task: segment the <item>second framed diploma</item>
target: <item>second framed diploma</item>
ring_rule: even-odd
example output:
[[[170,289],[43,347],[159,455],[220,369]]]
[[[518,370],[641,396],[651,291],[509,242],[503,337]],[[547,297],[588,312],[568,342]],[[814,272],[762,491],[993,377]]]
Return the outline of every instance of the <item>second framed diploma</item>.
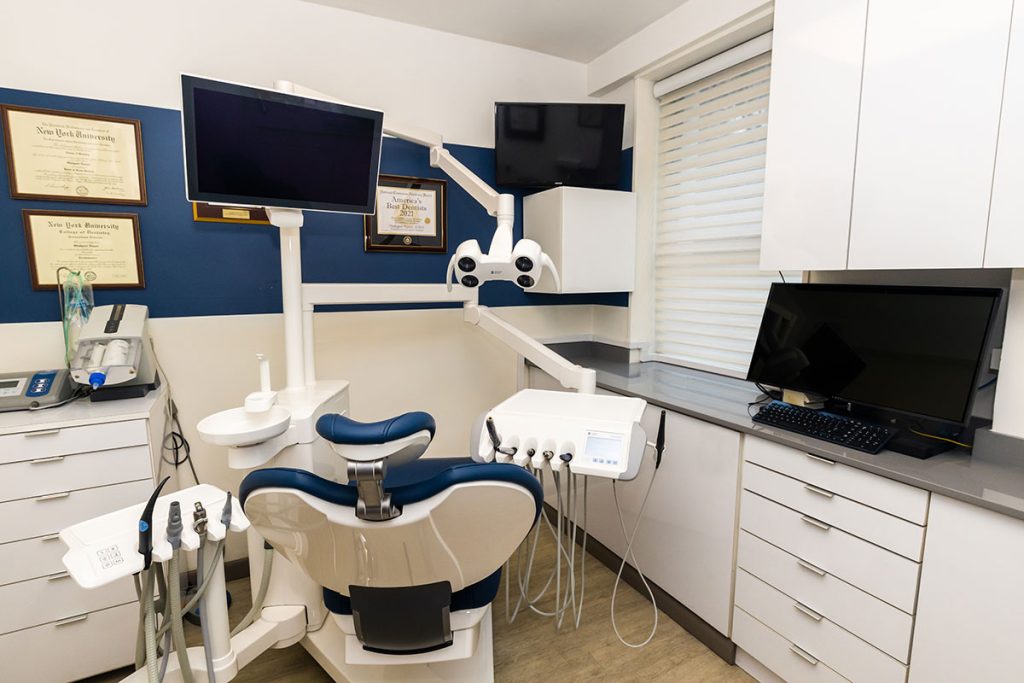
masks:
[[[142,152],[141,123],[137,120],[6,105],[0,105],[5,138],[11,194],[14,199],[40,199],[111,204],[147,205],[147,200]]]
[[[364,217],[365,251],[399,251],[438,252],[443,253],[447,251],[446,217],[446,180],[415,178],[400,176],[380,175],[377,189],[376,214]]]
[[[57,270],[63,267],[82,272],[94,288],[141,288],[145,287],[138,218],[137,214],[22,210],[33,289],[54,289],[58,284]]]

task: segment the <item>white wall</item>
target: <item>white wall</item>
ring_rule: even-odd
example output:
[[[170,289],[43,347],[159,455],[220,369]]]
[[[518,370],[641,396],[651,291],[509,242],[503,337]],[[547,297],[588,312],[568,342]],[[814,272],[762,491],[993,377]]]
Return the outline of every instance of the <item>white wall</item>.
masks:
[[[296,0],[176,0],[172,2],[117,0],[83,3],[78,0],[52,0],[48,2],[9,2],[4,4],[0,61],[4,66],[0,86],[169,108],[180,109],[180,71],[268,87],[277,79],[290,80],[354,103],[384,109],[389,117],[440,132],[451,142],[493,147],[493,103],[498,100],[586,100],[584,65],[547,55]]]
[[[771,16],[774,4],[772,0],[689,0],[676,9],[620,43],[587,64],[587,81],[589,93],[602,94],[636,75],[659,78],[698,62],[757,35],[771,28]]]
[[[319,378],[349,380],[352,417],[363,420],[378,420],[412,410],[425,410],[434,416],[439,426],[428,456],[467,456],[470,428],[477,415],[517,391],[517,356],[485,333],[464,323],[460,309],[322,313],[316,315],[316,357]],[[225,449],[204,444],[194,429],[200,419],[215,412],[239,406],[246,394],[259,388],[255,353],[266,353],[271,360],[275,387],[284,384],[284,351],[282,315],[262,315],[164,318],[151,320],[151,333],[162,365],[168,377],[199,476],[204,481],[236,492],[245,472],[228,469]],[[64,342],[59,322],[0,325],[0,372],[61,366]],[[593,323],[593,305],[545,307],[513,307],[497,309],[500,316],[539,338],[567,340],[591,339]],[[229,548],[231,559],[245,555],[244,539],[238,538]],[[180,481],[186,486],[192,483],[184,470]]]
[[[182,71],[265,86],[282,77],[352,102],[384,109],[389,117],[441,132],[449,142],[492,147],[494,100],[586,100],[584,65],[547,55],[294,0],[184,0],[157,3],[113,0],[84,4],[71,0],[54,0],[48,3],[7,3],[4,7],[0,86],[176,109],[180,107],[178,75]],[[440,425],[430,455],[465,455],[469,429],[475,416],[517,389],[516,355],[483,333],[462,323],[459,309],[318,314],[316,319],[318,376],[350,380],[352,416],[371,421],[418,408],[433,413]],[[258,385],[254,354],[264,352],[273,360],[276,385],[283,384],[283,334],[280,314],[154,319],[150,329],[171,384],[201,479],[236,491],[243,474],[226,468],[224,450],[203,445],[193,428],[202,417],[239,404]],[[0,371],[59,366],[63,362],[60,323],[0,325]],[[499,314],[542,339],[573,340],[593,338],[594,306],[501,308]],[[244,543],[230,547],[232,558],[244,554]],[[602,324],[613,335],[615,323]]]

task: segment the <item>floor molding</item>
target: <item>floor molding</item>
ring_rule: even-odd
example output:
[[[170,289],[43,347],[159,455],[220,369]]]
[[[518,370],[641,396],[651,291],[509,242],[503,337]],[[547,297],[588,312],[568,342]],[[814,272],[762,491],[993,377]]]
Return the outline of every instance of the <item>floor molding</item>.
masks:
[[[647,582],[651,587],[658,608],[728,664],[736,664],[736,645],[730,640],[647,577]],[[612,571],[617,573],[623,559],[590,535],[587,541],[587,551],[594,557]],[[627,563],[622,574],[623,580],[640,594],[645,599],[650,599],[638,571]],[[557,514],[554,508],[545,502],[545,512],[553,522],[557,522]],[[582,533],[577,540],[577,544],[582,544],[583,538]]]

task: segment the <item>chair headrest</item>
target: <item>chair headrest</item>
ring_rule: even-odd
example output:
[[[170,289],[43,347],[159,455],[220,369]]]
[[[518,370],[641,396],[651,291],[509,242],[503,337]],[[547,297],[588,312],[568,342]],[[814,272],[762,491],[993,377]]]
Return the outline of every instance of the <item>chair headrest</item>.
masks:
[[[386,420],[375,422],[360,422],[339,414],[326,414],[317,419],[316,428],[319,435],[331,443],[342,445],[379,445],[405,438],[422,431],[428,431],[432,439],[435,433],[436,425],[434,418],[426,412],[417,411],[403,414]]]
[[[429,498],[456,484],[485,481],[496,481],[516,484],[527,490],[533,496],[536,507],[536,517],[540,514],[544,497],[542,488],[537,478],[522,468],[513,464],[477,463],[467,458],[438,458],[422,460],[395,469],[384,480],[385,490],[392,494],[392,502],[399,506],[415,503]],[[268,468],[253,471],[245,477],[239,489],[239,501],[243,504],[252,493],[262,488],[293,488],[334,504],[355,507],[358,497],[356,486],[328,480],[306,471],[292,468]]]

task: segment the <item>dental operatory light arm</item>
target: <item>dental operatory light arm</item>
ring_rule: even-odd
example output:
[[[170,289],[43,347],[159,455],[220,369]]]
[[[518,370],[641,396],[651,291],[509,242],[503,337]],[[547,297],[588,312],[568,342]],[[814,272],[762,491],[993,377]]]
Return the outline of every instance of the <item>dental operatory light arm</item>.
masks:
[[[524,239],[513,245],[514,196],[497,192],[444,148],[442,135],[429,130],[385,121],[384,132],[388,135],[429,148],[431,166],[442,170],[475,199],[497,223],[488,252],[483,254],[476,239],[461,243],[448,264],[444,291],[436,291],[434,285],[377,285],[301,284],[301,302],[295,303],[285,296],[286,343],[289,359],[289,387],[315,383],[313,335],[313,310],[315,305],[382,303],[420,303],[428,301],[461,301],[465,305],[465,322],[478,326],[554,377],[564,386],[586,394],[596,391],[595,371],[571,363],[523,332],[477,304],[476,289],[486,280],[509,279],[525,290],[532,289],[539,281],[543,268],[548,268],[560,290],[560,279],[554,264],[535,241]],[[295,236],[288,248],[282,241],[282,280],[302,282]],[[276,90],[314,99],[340,102],[326,94],[286,81],[275,81]],[[291,216],[281,215],[281,220],[294,219],[296,229],[301,223],[301,214],[293,211]],[[300,318],[289,325],[290,311],[298,312],[301,305]],[[453,291],[452,274],[461,286]],[[283,283],[283,289],[289,292],[294,289]],[[272,213],[271,222],[277,225],[277,219]],[[292,341],[287,337],[289,328],[292,332]],[[287,249],[297,253],[286,254]]]
[[[533,289],[539,281],[544,268],[548,269],[560,290],[560,278],[554,263],[534,240],[524,239],[514,244],[512,231],[515,215],[515,204],[513,194],[499,193],[458,160],[443,146],[444,140],[440,134],[418,127],[384,121],[384,134],[427,147],[430,151],[430,165],[443,171],[478,202],[490,216],[496,218],[496,226],[488,251],[484,253],[476,240],[468,240],[459,245],[449,262],[446,274],[446,285],[451,292],[453,275],[459,284],[474,288],[489,280],[511,280],[525,290]],[[315,99],[339,102],[335,98],[287,81],[277,81],[274,86],[277,90]]]

